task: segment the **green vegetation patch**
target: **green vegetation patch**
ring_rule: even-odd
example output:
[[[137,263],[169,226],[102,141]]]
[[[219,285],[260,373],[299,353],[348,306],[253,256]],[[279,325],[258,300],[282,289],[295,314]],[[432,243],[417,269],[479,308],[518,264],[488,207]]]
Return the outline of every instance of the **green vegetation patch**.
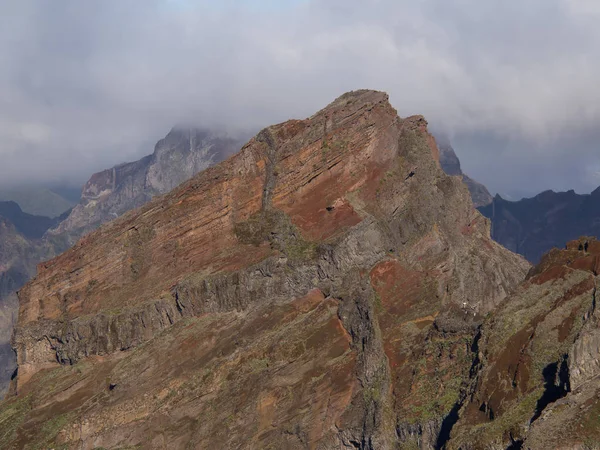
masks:
[[[49,445],[54,442],[61,430],[72,421],[75,416],[74,413],[67,413],[56,416],[45,422],[43,424],[39,430],[37,444],[33,448],[41,450],[48,448],[52,448],[56,449],[61,448],[61,446]],[[65,444],[64,448],[68,448]]]
[[[237,223],[234,227],[234,232],[239,241],[245,244],[249,244],[258,246],[264,242],[269,242],[273,248],[282,252],[290,259],[294,261],[304,261],[312,259],[316,256],[318,246],[316,243],[305,240],[296,226],[293,225],[288,215],[281,211],[276,209],[267,209],[251,216],[246,222]]]
[[[5,401],[0,408],[0,448],[9,448],[9,444],[15,439],[17,430],[23,422],[31,407],[31,400],[30,396],[20,398],[16,398]]]

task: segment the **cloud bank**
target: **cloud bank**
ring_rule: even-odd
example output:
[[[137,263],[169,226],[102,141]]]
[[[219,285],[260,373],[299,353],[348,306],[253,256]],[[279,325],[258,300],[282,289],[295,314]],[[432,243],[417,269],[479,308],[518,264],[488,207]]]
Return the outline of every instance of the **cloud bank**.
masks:
[[[600,154],[598,150],[600,114],[600,26],[600,8],[595,0],[531,0],[524,2],[461,0],[351,0],[279,1],[104,0],[100,2],[30,0],[25,2],[1,2],[0,16],[0,184],[61,180],[84,181],[91,172],[152,152],[153,143],[178,122],[224,128],[231,131],[247,131],[288,119],[308,116],[348,89],[371,88],[387,91],[400,115],[423,114],[437,130],[451,136],[466,172],[488,185],[492,191],[515,196],[552,188],[586,192],[600,185]]]

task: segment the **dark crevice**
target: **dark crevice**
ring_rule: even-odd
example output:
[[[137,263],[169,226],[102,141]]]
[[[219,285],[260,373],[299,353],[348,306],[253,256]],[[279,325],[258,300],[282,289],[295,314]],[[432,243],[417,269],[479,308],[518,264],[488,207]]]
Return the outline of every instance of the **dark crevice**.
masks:
[[[350,443],[353,447],[354,448],[358,449],[362,449],[364,448],[363,443],[356,441],[350,441]]]
[[[474,378],[478,370],[481,363],[479,356],[479,342],[481,338],[482,334],[481,329],[481,325],[480,325],[475,336],[471,345],[470,351],[474,356],[472,365],[470,369],[470,378]]]
[[[567,361],[568,355],[565,355],[559,367],[557,362],[547,365],[542,372],[545,380],[545,391],[538,401],[536,407],[536,411],[530,422],[531,423],[535,422],[541,415],[545,408],[550,404],[566,396],[569,391],[570,393],[570,385],[568,365]]]
[[[511,443],[507,448],[506,450],[520,450],[524,447],[523,446],[524,441],[519,439],[515,441],[511,435]]]
[[[440,432],[436,444],[434,448],[437,450],[443,450],[450,439],[451,432],[454,426],[459,419],[459,412],[463,402],[457,402],[449,413],[442,422]]]
[[[450,439],[452,430],[454,426],[460,418],[459,413],[466,399],[466,396],[457,402],[442,422],[439,434],[434,448],[437,450],[443,450],[446,446]],[[473,362],[470,371],[469,379],[473,379],[477,376],[481,363],[479,356],[479,343],[482,337],[481,326],[479,326],[471,344],[469,349],[473,357]],[[493,413],[490,408],[487,408],[487,405],[483,404],[482,407],[487,410],[493,421]]]

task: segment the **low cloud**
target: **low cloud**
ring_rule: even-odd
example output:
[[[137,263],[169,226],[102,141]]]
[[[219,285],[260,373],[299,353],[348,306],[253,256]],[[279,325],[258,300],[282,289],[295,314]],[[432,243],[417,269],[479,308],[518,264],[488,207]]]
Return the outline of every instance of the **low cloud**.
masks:
[[[93,171],[152,152],[153,143],[177,123],[192,123],[244,132],[287,119],[308,116],[345,91],[364,87],[388,91],[400,115],[424,114],[437,129],[450,136],[467,172],[496,191],[512,195],[527,194],[549,188],[561,189],[571,187],[581,192],[592,190],[599,181],[587,167],[598,167],[597,124],[600,119],[600,90],[596,86],[600,73],[600,8],[592,0],[533,0],[526,2],[459,0],[424,0],[419,2],[402,0],[228,1],[220,2],[181,0],[106,0],[98,2],[32,0],[25,2],[3,2],[0,12],[0,184],[63,179],[82,181]]]

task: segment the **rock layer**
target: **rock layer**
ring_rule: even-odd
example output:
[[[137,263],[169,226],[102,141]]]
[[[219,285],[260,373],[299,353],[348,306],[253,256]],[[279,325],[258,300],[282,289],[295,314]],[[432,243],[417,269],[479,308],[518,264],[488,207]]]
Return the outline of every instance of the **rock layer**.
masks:
[[[20,292],[20,316],[14,342],[19,366],[12,394],[0,408],[0,442],[5,448],[55,444],[70,448],[141,446],[145,448],[388,448],[415,444],[434,449],[446,419],[461,399],[464,387],[459,380],[471,369],[470,350],[483,316],[502,302],[526,273],[529,264],[489,239],[489,223],[474,208],[462,180],[445,175],[440,167],[438,150],[422,116],[400,119],[383,92],[357,91],[343,95],[314,116],[269,127],[248,142],[237,155],[205,171],[172,192],[84,237],[73,249],[40,267],[39,275]]]

